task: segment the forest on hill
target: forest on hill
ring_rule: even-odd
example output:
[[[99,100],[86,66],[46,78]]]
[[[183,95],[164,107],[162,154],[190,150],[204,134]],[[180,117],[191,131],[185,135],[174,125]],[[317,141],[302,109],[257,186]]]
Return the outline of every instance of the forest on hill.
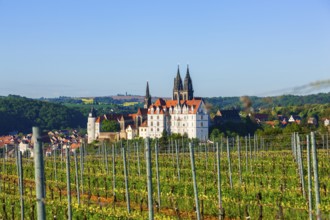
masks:
[[[251,103],[250,104],[254,109],[263,108],[283,107],[300,106],[308,104],[326,104],[330,103],[330,92],[328,93],[322,93],[307,95],[301,96],[303,95],[283,95],[279,96],[265,97],[249,96],[248,98]],[[241,97],[211,97],[209,98],[204,98],[207,103],[211,104],[213,109],[242,109],[244,104],[241,99]]]
[[[28,133],[31,132],[32,126],[38,126],[42,128],[47,130],[56,129],[77,128],[86,126],[87,119],[82,113],[74,109],[69,108],[63,105],[41,101],[31,99],[14,95],[10,95],[6,97],[0,97],[0,135],[5,135],[11,132],[17,131],[18,132]]]
[[[256,108],[254,109],[261,108],[284,107],[296,106],[300,106],[308,104],[326,104],[330,103],[330,92],[328,93],[323,93],[307,95],[290,95],[272,96],[264,97],[250,96],[248,97],[251,103],[251,107]],[[137,102],[142,103],[144,96],[119,96],[122,98],[117,100],[116,96],[108,96],[106,97],[76,98],[70,97],[46,98],[42,98],[39,100],[54,103],[62,104],[66,105],[70,107],[89,106],[93,104],[97,106],[102,106],[101,111],[102,111],[104,105],[112,105],[111,108],[116,108],[116,111],[126,110],[119,106],[126,102]],[[242,109],[244,104],[241,99],[241,97],[223,97],[204,97],[205,102],[212,106],[211,110],[215,111],[218,109]],[[92,103],[83,102],[87,99],[92,100]],[[153,103],[158,97],[153,97],[152,99]],[[144,106],[141,104],[134,107],[136,108]],[[86,107],[83,111],[86,113]],[[127,110],[131,110],[133,109],[125,109]]]

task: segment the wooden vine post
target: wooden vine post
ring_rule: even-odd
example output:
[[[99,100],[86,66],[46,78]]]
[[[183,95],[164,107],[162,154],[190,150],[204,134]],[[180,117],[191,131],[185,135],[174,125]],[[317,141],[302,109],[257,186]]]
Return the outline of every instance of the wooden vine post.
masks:
[[[194,150],[191,143],[189,143],[190,156],[191,162],[191,166],[193,181],[194,193],[195,197],[196,213],[197,220],[200,220],[201,218],[200,213],[199,202],[198,195],[198,191],[196,179],[195,161]]]
[[[321,218],[320,205],[320,197],[319,186],[318,169],[318,165],[317,152],[316,145],[315,136],[314,132],[311,132],[312,151],[313,164],[314,176],[314,182],[315,196],[315,200],[316,216],[318,220],[322,219]]]
[[[151,155],[151,151],[149,142],[149,138],[146,138],[145,141],[145,149],[146,163],[147,181],[148,199],[148,206],[149,220],[153,220],[154,218],[153,201],[153,197],[152,178],[152,174]]]
[[[68,219],[70,220],[72,219],[72,215],[71,198],[71,189],[70,172],[70,144],[69,142],[66,148],[66,168],[67,184],[67,190],[68,206]]]
[[[155,157],[156,167],[156,171],[157,187],[157,199],[158,207],[157,207],[159,211],[161,205],[161,201],[160,184],[159,167],[159,160],[158,156],[159,152],[158,153],[159,149],[158,144],[157,142],[155,145]]]
[[[313,219],[312,198],[312,185],[311,168],[311,159],[310,140],[308,135],[306,135],[307,155],[307,164],[308,182],[308,196],[309,214],[309,219],[311,220]]]
[[[34,148],[34,153],[35,173],[35,179],[36,193],[37,213],[37,218],[38,220],[42,220],[46,219],[45,204],[45,195],[44,174],[44,167],[43,152],[41,138],[41,133],[39,127],[33,127],[32,130],[33,130]]]
[[[127,212],[130,213],[130,197],[129,190],[128,175],[127,166],[126,155],[126,151],[125,147],[122,146],[121,148],[122,150],[123,162],[124,166],[125,186],[126,198],[127,208]]]

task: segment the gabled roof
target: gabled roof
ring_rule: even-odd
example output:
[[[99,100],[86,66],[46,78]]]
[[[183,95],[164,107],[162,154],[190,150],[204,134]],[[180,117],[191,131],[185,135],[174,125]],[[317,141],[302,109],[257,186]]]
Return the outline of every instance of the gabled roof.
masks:
[[[234,109],[232,110],[218,110],[215,117],[221,117],[225,119],[240,119],[239,112],[238,110]]]
[[[178,103],[178,100],[168,100],[166,101],[160,98],[152,105],[151,105],[148,111],[149,114],[152,107],[155,111],[158,106],[160,109],[160,114],[165,112],[164,111],[163,109],[168,109],[176,107]],[[203,100],[201,99],[193,99],[191,100],[180,100],[180,106],[185,106],[189,108],[189,113],[193,114],[197,114],[196,113],[200,105],[202,104]],[[191,108],[193,108],[193,111],[191,111]]]
[[[100,116],[96,119],[96,123],[102,123],[103,119],[104,120],[119,121],[122,117],[123,116],[125,115],[121,114],[107,114],[105,115]]]
[[[120,119],[121,120],[130,121],[128,120],[133,120],[133,116],[131,115],[122,115]]]
[[[291,115],[290,118],[291,120],[291,118],[295,120],[301,120],[301,117],[297,115]]]
[[[167,102],[161,98],[157,99],[156,102],[152,105],[157,106],[163,106],[167,105]]]
[[[145,120],[141,125],[140,127],[148,127],[147,124],[147,120]]]
[[[127,130],[130,126],[132,130],[136,129],[136,126],[133,124],[130,124],[127,126],[126,127]]]
[[[138,116],[143,115],[147,115],[148,109],[146,108],[138,108],[138,110],[136,114],[136,115],[140,115]]]

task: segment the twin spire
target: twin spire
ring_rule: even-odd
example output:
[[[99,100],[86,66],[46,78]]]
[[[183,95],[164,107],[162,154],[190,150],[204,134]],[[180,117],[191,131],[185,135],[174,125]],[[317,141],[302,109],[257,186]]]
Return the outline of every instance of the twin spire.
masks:
[[[193,87],[192,80],[190,76],[189,65],[187,65],[186,75],[184,79],[184,85],[182,82],[179,65],[178,64],[177,74],[175,78],[174,79],[173,96],[173,100],[177,100],[179,104],[181,100],[185,101],[186,100],[192,100],[194,97],[193,93],[194,93]],[[151,97],[149,89],[149,83],[147,82],[146,88],[146,92],[144,100],[144,108],[148,108],[151,104]]]
[[[193,88],[192,81],[190,75],[189,69],[189,65],[187,65],[187,70],[186,75],[184,81],[184,86],[182,83],[182,79],[181,79],[179,66],[178,65],[177,75],[175,79],[174,79],[173,98],[173,100],[177,100],[178,98],[181,100],[189,100],[193,99]]]

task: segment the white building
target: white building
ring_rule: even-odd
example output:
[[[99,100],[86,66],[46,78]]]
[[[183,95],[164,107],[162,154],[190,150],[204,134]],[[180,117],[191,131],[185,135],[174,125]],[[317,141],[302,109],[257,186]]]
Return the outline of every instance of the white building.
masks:
[[[91,112],[89,113],[87,125],[88,143],[92,143],[96,139],[99,132],[99,123],[97,127],[96,124],[96,112],[94,108],[92,106]]]
[[[135,138],[137,135],[137,130],[134,125],[128,125],[125,131],[126,131],[127,139],[127,140],[131,140]]]
[[[209,120],[209,116],[206,108],[204,103],[202,99],[182,100],[183,101],[173,100],[168,100],[158,99],[154,104],[149,107],[148,111],[148,115],[147,126],[140,127],[140,137],[161,138],[164,130],[169,134],[178,133],[176,134],[186,135],[190,138],[197,138],[201,140],[205,140],[208,138]]]
[[[204,101],[200,98],[194,98],[194,92],[192,82],[189,71],[189,67],[187,67],[187,71],[183,85],[179,69],[178,67],[177,75],[174,80],[173,95],[172,100],[167,100],[159,99],[153,104],[151,104],[151,96],[149,90],[149,85],[147,82],[146,95],[144,101],[144,108],[139,109],[136,114],[121,115],[121,116],[113,114],[96,117],[96,112],[93,107],[88,118],[87,128],[88,136],[88,144],[102,136],[101,125],[104,120],[116,120],[120,125],[119,139],[133,139],[138,136],[143,138],[147,137],[154,138],[161,138],[164,130],[169,134],[178,133],[176,134],[186,135],[190,138],[197,138],[201,140],[208,140],[209,116]]]

